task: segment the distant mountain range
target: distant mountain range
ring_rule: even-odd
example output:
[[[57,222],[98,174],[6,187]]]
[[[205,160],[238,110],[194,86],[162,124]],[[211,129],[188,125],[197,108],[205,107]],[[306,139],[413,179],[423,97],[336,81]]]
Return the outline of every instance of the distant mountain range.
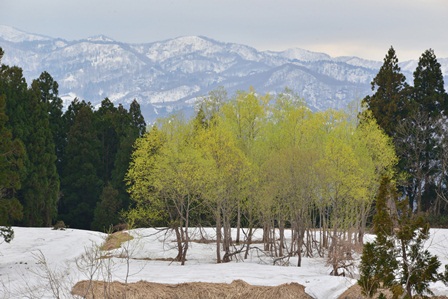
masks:
[[[356,57],[331,57],[327,54],[313,52],[301,49],[291,49],[280,52],[260,51],[245,45],[220,42],[203,36],[188,36],[156,42],[139,44],[129,44],[113,40],[105,36],[96,36],[80,40],[72,41],[24,32],[8,26],[0,26],[0,46],[6,51],[2,62],[9,65],[16,65],[22,68],[28,83],[39,76],[42,71],[48,71],[59,84],[59,94],[66,104],[76,97],[89,101],[94,105],[98,105],[106,97],[116,103],[122,103],[126,106],[135,98],[140,103],[146,120],[150,122],[173,111],[182,110],[191,112],[196,99],[221,86],[225,87],[230,96],[237,90],[248,90],[252,85],[258,93],[270,93],[275,94],[282,91],[287,87],[305,99],[311,109],[320,110],[331,108],[344,108],[350,102],[359,100],[371,93],[370,83],[382,65],[381,61],[371,61]],[[403,72],[411,84],[413,72],[417,65],[417,59],[400,63]],[[437,58],[441,62],[446,84],[448,82],[448,58]]]

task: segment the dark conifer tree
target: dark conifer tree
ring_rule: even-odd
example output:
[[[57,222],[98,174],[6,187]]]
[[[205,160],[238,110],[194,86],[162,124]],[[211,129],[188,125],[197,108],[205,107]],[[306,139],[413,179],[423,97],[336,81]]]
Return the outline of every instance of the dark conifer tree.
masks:
[[[33,82],[40,91],[41,102],[46,105],[49,116],[50,129],[53,137],[57,159],[57,163],[58,173],[60,173],[60,169],[62,160],[63,149],[65,144],[66,137],[66,133],[63,116],[63,104],[62,100],[58,95],[58,83],[53,79],[49,73],[44,72]]]
[[[404,107],[407,95],[408,89],[405,76],[401,72],[396,54],[394,49],[392,46],[384,59],[382,67],[371,83],[374,93],[372,96],[368,96],[363,100],[372,112],[379,125],[388,135],[393,137],[395,133],[395,126],[405,115]]]
[[[112,177],[112,173],[114,166],[115,156],[117,152],[119,140],[117,134],[115,121],[117,112],[117,109],[111,101],[107,98],[102,101],[99,109],[95,113],[94,112],[97,126],[98,138],[101,144],[100,155],[101,162],[99,165],[99,173],[103,182],[109,182]]]
[[[5,65],[1,65],[0,72],[0,93],[6,97],[6,113],[9,119],[7,125],[11,130],[14,138],[17,138],[23,141],[28,134],[29,127],[28,125],[26,104],[28,97],[27,83],[23,75],[22,69],[15,67],[10,67]]]
[[[116,128],[119,138],[119,148],[115,158],[114,169],[112,176],[112,185],[118,192],[124,209],[128,207],[130,202],[129,195],[126,190],[126,186],[124,181],[127,170],[128,170],[134,143],[136,139],[142,136],[145,132],[146,128],[146,124],[140,110],[140,106],[137,101],[134,100],[131,104],[129,112],[120,105],[118,111],[116,121]]]
[[[139,103],[134,99],[130,106],[130,108],[129,112],[131,116],[132,123],[132,127],[137,129],[138,134],[137,137],[143,136],[143,135],[146,131],[146,123],[143,116],[141,112],[141,109]]]
[[[437,61],[434,51],[430,49],[424,52],[421,56],[414,74],[414,84],[411,95],[406,105],[406,118],[396,125],[401,136],[395,140],[397,152],[401,157],[401,169],[410,174],[405,192],[410,202],[410,209],[417,207],[418,213],[430,210],[437,198],[436,185],[436,180],[441,177],[439,169],[441,164],[442,150],[441,142],[444,129],[443,118],[447,115],[448,97],[444,88],[444,82],[440,64]]]
[[[37,84],[32,84],[29,94],[28,107],[27,106],[29,127],[28,134],[24,140],[28,155],[26,179],[25,179],[22,190],[24,210],[24,224],[30,226],[50,226],[54,218],[57,214],[57,204],[59,197],[59,178],[56,167],[56,155],[54,143],[49,121],[49,116],[46,103],[42,102],[41,97],[40,90]]]
[[[92,229],[95,230],[105,232],[109,232],[111,228],[115,225],[119,223],[119,213],[121,209],[122,205],[118,190],[114,189],[111,184],[109,184],[103,188],[100,198],[96,206],[94,213],[94,219],[92,223]]]
[[[23,167],[23,159],[25,155],[25,150],[22,142],[18,139],[14,138],[10,126],[8,128],[8,119],[6,105],[6,97],[4,94],[8,88],[4,81],[5,77],[4,74],[8,69],[5,65],[0,65],[0,237],[9,243],[14,236],[14,232],[10,226],[14,221],[21,220],[23,215],[22,211],[23,207],[17,198],[17,191],[21,186],[21,174]],[[0,64],[4,53],[0,47]]]
[[[119,142],[117,151],[114,162],[114,168],[112,172],[112,177],[111,184],[118,192],[124,209],[128,207],[129,202],[129,198],[124,181],[124,177],[128,169],[130,161],[130,157],[132,152],[133,144],[138,135],[138,130],[132,126],[132,119],[130,113],[120,104],[118,107],[115,119],[115,130],[116,130]]]
[[[412,101],[411,105],[416,109],[425,111],[431,118],[440,116],[440,114],[448,115],[448,98],[444,86],[444,81],[440,63],[438,63],[436,56],[433,50],[429,49],[422,54],[419,60],[418,65],[414,73],[414,84]]]
[[[21,220],[23,215],[23,208],[17,197],[17,192],[21,186],[21,176],[20,174],[23,168],[23,157],[25,152],[24,147],[21,141],[13,138],[11,131],[6,125],[8,120],[6,113],[6,101],[4,96],[0,96],[0,226],[4,228],[6,234],[1,233],[1,235],[5,237],[6,241],[9,238],[7,232],[12,232],[4,227],[7,226],[11,226],[16,221]]]
[[[1,65],[0,93],[6,96],[6,108],[9,119],[7,125],[11,130],[14,139],[19,139],[23,142],[27,154],[24,159],[25,168],[21,177],[22,187],[17,196],[24,208],[24,213],[23,224],[36,226],[45,225],[49,225],[56,212],[56,205],[58,189],[58,182],[57,177],[53,171],[55,160],[55,156],[54,145],[49,125],[48,113],[46,107],[42,103],[40,97],[40,92],[37,88],[33,87],[29,90],[20,68]]]
[[[431,294],[428,283],[437,281],[441,278],[446,284],[447,271],[443,274],[437,272],[440,265],[439,259],[424,248],[425,241],[429,238],[429,225],[425,223],[422,217],[413,215],[405,201],[399,201],[392,184],[388,179],[383,179],[376,203],[376,214],[374,218],[374,227],[377,237],[375,241],[367,244],[364,248],[360,266],[360,278],[357,283],[363,288],[364,294],[371,297],[380,287],[390,289],[397,298],[405,293],[408,298],[413,298],[414,294],[422,295]]]
[[[25,131],[23,110],[18,99],[20,99],[21,95],[25,96],[27,87],[20,68],[14,67],[14,68],[1,64],[0,67],[0,226],[0,236],[4,238],[8,243],[13,238],[13,232],[10,225],[23,218],[23,207],[20,201],[18,192],[21,187],[25,172],[24,165],[26,158],[25,148],[21,139]],[[1,47],[0,48],[0,63],[4,53]],[[13,116],[12,120],[9,116]]]
[[[66,113],[72,124],[67,136],[67,144],[65,149],[61,183],[62,196],[59,210],[61,219],[67,224],[72,227],[90,229],[93,218],[93,212],[95,208],[101,192],[103,183],[98,172],[98,166],[101,160],[99,155],[101,147],[95,125],[93,109],[91,105],[84,102],[75,101],[70,106]]]

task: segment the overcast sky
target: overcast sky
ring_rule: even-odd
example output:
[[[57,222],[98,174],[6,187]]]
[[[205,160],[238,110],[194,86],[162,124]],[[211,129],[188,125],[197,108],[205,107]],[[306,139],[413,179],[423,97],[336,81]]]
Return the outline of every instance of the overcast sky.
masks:
[[[423,51],[433,47],[438,58],[448,57],[448,0],[189,0],[0,0],[0,24],[12,26],[25,31],[72,40],[103,34],[121,42],[142,43],[157,41],[187,35],[203,35],[220,41],[240,43],[252,46],[259,50],[273,50],[278,51],[296,47],[314,51],[324,52],[333,56],[355,55],[360,57],[377,60],[383,59],[389,47],[393,45],[400,61],[418,58]]]

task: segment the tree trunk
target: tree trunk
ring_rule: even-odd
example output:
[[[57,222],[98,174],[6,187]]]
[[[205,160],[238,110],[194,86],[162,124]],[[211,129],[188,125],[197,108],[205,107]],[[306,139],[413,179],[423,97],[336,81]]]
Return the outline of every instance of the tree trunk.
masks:
[[[223,226],[224,230],[223,243],[223,249],[225,253],[222,262],[226,263],[231,261],[230,260],[230,247],[232,242],[231,233],[231,229],[230,220],[228,216],[227,215],[223,215]]]
[[[268,223],[267,220],[263,226],[263,237],[264,251],[269,251],[269,230],[270,232],[269,227],[266,223]]]
[[[240,238],[241,222],[241,210],[240,203],[238,203],[237,218],[237,225],[236,244],[239,244],[240,242]]]
[[[250,226],[249,230],[246,242],[247,242],[246,247],[246,249],[244,259],[247,259],[248,257],[249,252],[251,243],[252,241],[253,228],[251,227]]]
[[[189,226],[189,215],[188,210],[187,208],[186,215],[185,226],[184,230],[185,230],[184,234],[183,247],[181,263],[181,265],[185,265],[186,258],[189,245],[189,234],[188,230]]]
[[[279,222],[279,255],[281,258],[284,254],[283,252],[284,246],[284,241],[285,237],[284,236],[284,221],[282,220],[280,221]]]
[[[221,263],[221,241],[222,235],[221,228],[222,230],[221,221],[221,212],[219,207],[218,206],[216,213],[216,240],[217,244],[216,245],[217,263]]]
[[[174,229],[176,235],[176,239],[177,243],[178,253],[175,259],[177,261],[181,261],[182,259],[183,246],[182,245],[182,236],[178,226],[175,226]]]

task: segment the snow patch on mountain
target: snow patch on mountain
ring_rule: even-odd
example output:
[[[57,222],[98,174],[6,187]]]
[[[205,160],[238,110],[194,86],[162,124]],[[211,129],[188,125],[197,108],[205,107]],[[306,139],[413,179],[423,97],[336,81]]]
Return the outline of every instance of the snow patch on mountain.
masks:
[[[318,53],[298,48],[292,48],[294,49],[289,49],[279,53],[282,56],[286,58],[291,60],[308,61],[316,61],[327,60],[331,60],[330,56],[324,53]]]
[[[6,41],[13,42],[18,43],[16,42],[21,42],[38,41],[51,40],[51,38],[42,35],[34,34],[27,33],[6,25],[0,25],[0,38]]]
[[[16,65],[22,68],[28,83],[39,76],[42,71],[48,71],[59,84],[59,92],[66,106],[76,97],[91,102],[95,107],[106,97],[117,103],[121,103],[126,106],[134,99],[138,100],[148,123],[171,112],[186,109],[191,112],[197,99],[220,86],[224,86],[230,95],[239,90],[248,90],[252,85],[259,94],[269,93],[276,94],[288,87],[304,99],[309,107],[314,110],[335,109],[343,108],[349,103],[359,100],[372,93],[370,83],[382,65],[381,61],[371,61],[356,57],[332,57],[324,53],[319,53],[297,48],[280,52],[270,51],[259,51],[249,46],[238,44],[220,42],[204,36],[185,36],[167,40],[141,44],[126,44],[101,35],[75,41],[69,41],[31,34],[6,26],[0,26],[0,40],[4,41],[1,45],[5,52],[2,62],[9,65]],[[418,61],[408,61],[399,64],[408,81],[412,80],[412,75]],[[448,76],[448,59],[439,59],[445,76]]]

